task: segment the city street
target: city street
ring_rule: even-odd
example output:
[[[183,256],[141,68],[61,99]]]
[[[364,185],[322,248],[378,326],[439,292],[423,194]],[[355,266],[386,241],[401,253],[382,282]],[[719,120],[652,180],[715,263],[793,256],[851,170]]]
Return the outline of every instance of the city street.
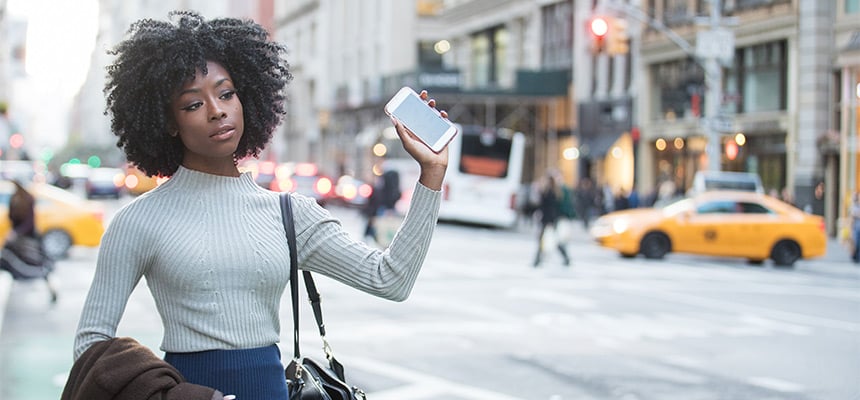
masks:
[[[769,263],[753,267],[740,260],[671,255],[664,260],[624,259],[591,243],[579,226],[569,248],[573,265],[563,268],[559,254],[548,251],[540,268],[531,268],[536,242],[531,226],[508,231],[440,223],[426,263],[411,297],[403,304],[377,299],[320,276],[316,281],[323,296],[323,313],[331,346],[345,367],[348,380],[366,391],[370,400],[482,399],[515,400],[617,399],[622,400],[825,400],[860,399],[860,268],[838,257],[799,262],[794,269],[776,269]],[[60,263],[53,277],[60,293],[58,303],[52,306],[43,282],[14,282],[0,333],[0,399],[58,400],[72,361],[72,341],[78,318],[94,269],[97,249],[75,249],[70,258]],[[157,351],[161,333],[160,321],[143,281],[129,303],[117,335],[133,336]],[[302,343],[305,354],[322,357],[310,307],[302,302]],[[291,319],[288,290],[282,302],[282,353],[288,360],[291,350]],[[364,224],[355,210],[331,208],[358,237]]]

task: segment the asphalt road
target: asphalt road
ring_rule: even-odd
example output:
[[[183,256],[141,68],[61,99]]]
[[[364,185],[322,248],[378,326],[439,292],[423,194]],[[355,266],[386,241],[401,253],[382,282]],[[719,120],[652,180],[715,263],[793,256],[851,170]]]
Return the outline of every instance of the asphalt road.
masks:
[[[410,299],[400,304],[377,299],[322,277],[318,278],[329,339],[351,382],[368,391],[371,400],[475,399],[522,400],[609,399],[628,400],[809,399],[860,400],[860,269],[837,253],[820,260],[801,262],[792,270],[748,266],[744,261],[673,255],[664,260],[624,259],[589,242],[581,231],[569,245],[573,265],[565,269],[558,254],[547,253],[542,268],[531,268],[536,244],[531,226],[509,232],[441,223],[422,273]],[[54,277],[60,292],[59,302],[52,307],[41,282],[12,284],[0,335],[0,397],[7,399],[58,399],[71,364],[72,338],[95,263],[96,249],[76,249],[69,260],[60,263]],[[160,320],[143,283],[130,301],[118,334],[135,337],[156,350],[161,336]],[[314,329],[310,308],[302,305],[302,344],[305,354],[320,355],[321,342]],[[282,303],[282,353],[288,355],[291,350],[289,298]],[[362,222],[353,210],[333,209],[357,236],[362,230]]]

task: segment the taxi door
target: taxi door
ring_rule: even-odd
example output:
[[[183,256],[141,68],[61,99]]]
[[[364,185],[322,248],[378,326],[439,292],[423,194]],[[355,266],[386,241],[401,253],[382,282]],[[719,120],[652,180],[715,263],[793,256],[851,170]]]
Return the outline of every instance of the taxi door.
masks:
[[[724,200],[716,200],[700,204],[695,210],[682,217],[684,229],[680,232],[674,244],[675,251],[712,255],[734,255],[741,251],[739,248],[744,240],[742,233],[743,215],[736,202]]]

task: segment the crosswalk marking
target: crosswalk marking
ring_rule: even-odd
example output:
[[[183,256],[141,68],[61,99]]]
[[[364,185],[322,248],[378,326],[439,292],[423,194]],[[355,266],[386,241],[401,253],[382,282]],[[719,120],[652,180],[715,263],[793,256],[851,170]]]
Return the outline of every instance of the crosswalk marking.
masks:
[[[455,397],[464,400],[526,400],[517,397],[457,383],[434,376],[425,374],[373,359],[353,356],[346,356],[350,361],[350,366],[371,372],[380,376],[384,376],[406,382],[406,384],[396,388],[366,394],[370,398],[376,400],[418,400]]]
[[[767,389],[787,393],[799,393],[804,391],[805,387],[802,385],[770,377],[752,377],[747,380],[752,384]]]

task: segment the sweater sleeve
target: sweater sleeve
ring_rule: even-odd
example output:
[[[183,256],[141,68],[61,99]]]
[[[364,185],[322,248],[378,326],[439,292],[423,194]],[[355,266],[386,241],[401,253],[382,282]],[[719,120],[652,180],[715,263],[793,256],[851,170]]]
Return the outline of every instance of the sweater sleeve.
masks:
[[[401,225],[387,249],[383,250],[373,248],[360,241],[354,240],[336,219],[325,210],[313,204],[313,199],[297,198],[294,214],[296,227],[299,264],[300,269],[317,272],[373,295],[395,301],[404,301],[410,294],[428,251],[437,220],[441,199],[441,192],[432,190],[416,182],[409,208]]]
[[[75,338],[74,349],[75,360],[94,343],[113,338],[130,296],[143,275],[144,265],[140,250],[146,247],[140,234],[133,231],[135,226],[140,226],[141,221],[136,221],[126,213],[120,211],[106,230],[101,243],[94,277],[84,304]]]

